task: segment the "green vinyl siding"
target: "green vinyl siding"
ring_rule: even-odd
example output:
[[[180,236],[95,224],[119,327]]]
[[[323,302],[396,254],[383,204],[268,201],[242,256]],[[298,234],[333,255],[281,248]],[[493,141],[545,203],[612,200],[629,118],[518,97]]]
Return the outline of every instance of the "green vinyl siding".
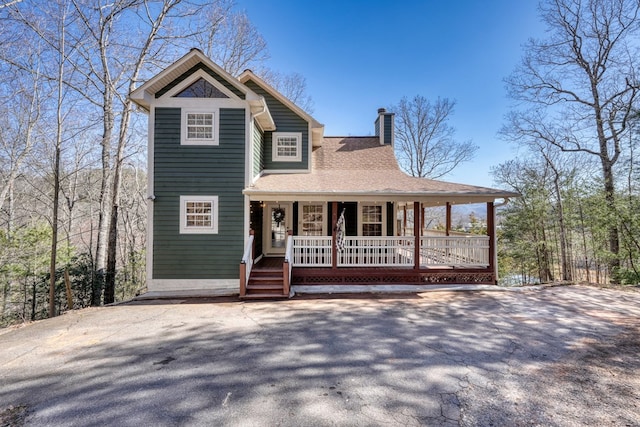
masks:
[[[308,122],[252,81],[248,81],[244,84],[257,94],[263,96],[266,101],[271,115],[276,125],[276,132],[298,132],[302,133],[302,158],[300,162],[272,162],[272,132],[264,132],[263,156],[264,160],[264,170],[296,170],[301,169],[306,170],[309,166],[309,126]]]
[[[245,95],[240,90],[225,79],[220,75],[203,64],[202,63],[198,63],[167,85],[158,91],[155,95],[156,98],[159,98],[167,92],[179,84],[194,73],[201,69],[214,78],[214,79],[241,99],[245,99]]]
[[[238,263],[242,256],[244,233],[244,199],[242,193],[244,185],[245,139],[245,109],[219,109],[219,146],[180,146],[180,128],[181,108],[156,108],[154,130],[154,193],[155,197],[153,219],[153,279],[238,279]],[[209,195],[218,196],[218,234],[179,234],[180,195]]]
[[[393,119],[393,115],[391,114],[386,114],[382,117],[384,117],[384,143],[387,144],[392,144],[393,138],[393,125],[392,127]]]
[[[262,170],[264,166],[264,132],[260,130],[257,124],[254,123],[252,140],[253,146],[253,177],[257,176]]]

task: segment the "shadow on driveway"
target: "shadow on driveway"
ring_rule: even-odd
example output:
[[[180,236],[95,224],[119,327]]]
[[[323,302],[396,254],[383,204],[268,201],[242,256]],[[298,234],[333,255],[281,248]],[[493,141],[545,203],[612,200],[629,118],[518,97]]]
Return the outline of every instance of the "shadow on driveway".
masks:
[[[554,370],[580,352],[627,333],[631,321],[640,318],[640,293],[582,287],[561,287],[527,292],[447,292],[389,297],[300,299],[275,302],[210,302],[181,300],[148,302],[82,310],[0,334],[0,410],[10,406],[27,408],[25,425],[250,425],[254,426],[293,425],[557,425],[610,422],[633,425],[640,419],[638,388],[627,397],[636,401],[625,410],[609,407],[606,415],[584,414],[579,402],[590,408],[589,396],[567,401],[576,411],[559,411],[567,384],[563,383],[562,375]]]

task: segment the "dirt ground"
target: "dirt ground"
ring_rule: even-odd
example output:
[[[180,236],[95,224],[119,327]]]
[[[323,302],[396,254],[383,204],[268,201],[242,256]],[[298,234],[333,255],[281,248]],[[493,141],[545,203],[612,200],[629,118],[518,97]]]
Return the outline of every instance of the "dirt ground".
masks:
[[[517,373],[510,381],[516,391],[492,390],[486,395],[487,390],[470,390],[465,401],[474,403],[464,408],[467,412],[466,421],[461,425],[502,426],[640,426],[640,319],[624,319],[624,331],[612,339],[603,340],[597,339],[583,340],[580,346],[575,348],[564,359],[539,369]]]

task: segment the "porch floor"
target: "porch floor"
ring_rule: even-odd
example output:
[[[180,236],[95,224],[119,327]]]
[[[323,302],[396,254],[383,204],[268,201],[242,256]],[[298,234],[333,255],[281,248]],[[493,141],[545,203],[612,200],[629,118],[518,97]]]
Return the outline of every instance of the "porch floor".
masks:
[[[268,270],[281,269],[284,261],[284,257],[262,257],[259,262],[254,265],[252,269],[263,270]]]

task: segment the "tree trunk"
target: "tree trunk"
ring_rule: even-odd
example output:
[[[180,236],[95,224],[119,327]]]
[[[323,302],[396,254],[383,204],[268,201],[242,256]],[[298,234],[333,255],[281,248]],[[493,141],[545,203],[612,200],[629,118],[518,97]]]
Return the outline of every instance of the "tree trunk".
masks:
[[[614,177],[611,162],[607,159],[601,157],[603,167],[604,181],[605,199],[608,211],[608,237],[610,258],[608,263],[610,282],[616,284],[620,283],[619,272],[621,262],[619,254],[620,250],[619,231],[617,217]]]

